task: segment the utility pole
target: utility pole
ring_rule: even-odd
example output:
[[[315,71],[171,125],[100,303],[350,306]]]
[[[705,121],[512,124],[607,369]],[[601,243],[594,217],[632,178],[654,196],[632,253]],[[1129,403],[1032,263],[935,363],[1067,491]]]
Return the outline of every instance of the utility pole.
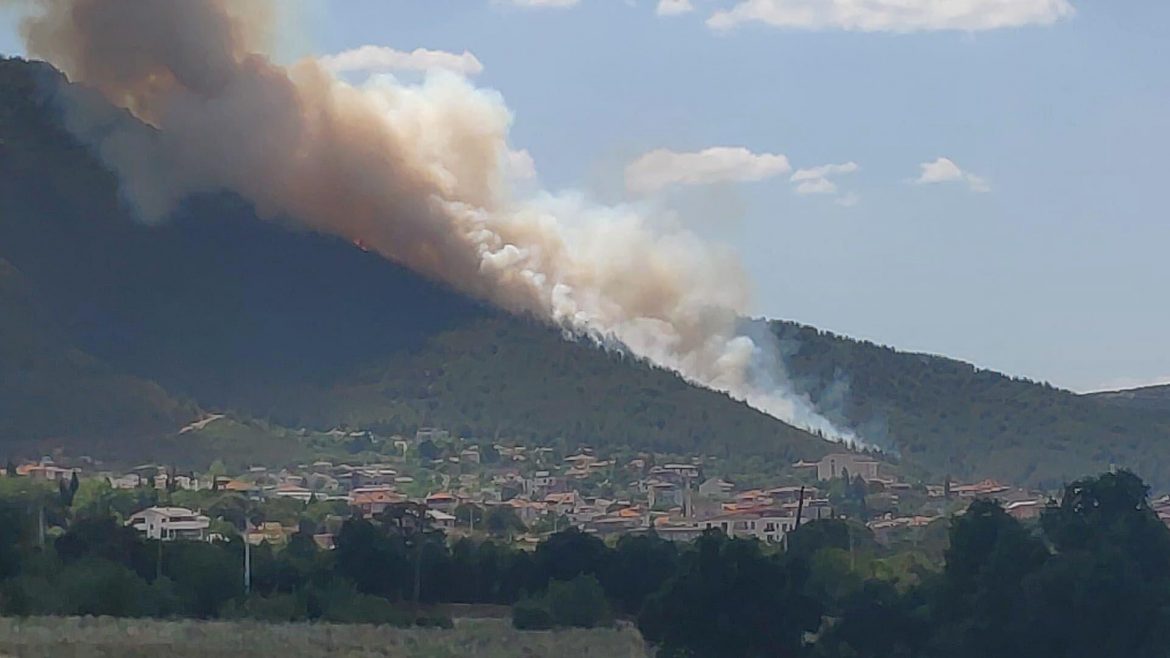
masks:
[[[794,529],[799,528],[801,523],[804,504],[805,488],[802,484],[799,491],[799,496],[797,513],[795,521]]]
[[[45,523],[44,504],[42,500],[38,507],[38,546],[43,548],[45,543]]]
[[[250,543],[245,532],[244,539],[244,588],[246,596],[250,594],[251,576]]]

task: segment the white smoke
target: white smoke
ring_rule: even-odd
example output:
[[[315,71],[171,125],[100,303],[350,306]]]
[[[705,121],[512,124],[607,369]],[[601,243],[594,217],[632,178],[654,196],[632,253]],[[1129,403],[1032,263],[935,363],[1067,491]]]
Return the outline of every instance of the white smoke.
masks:
[[[406,84],[384,74],[357,86],[341,81],[310,58],[284,69],[261,52],[267,12],[236,13],[239,5],[223,0],[142,3],[135,0],[45,0],[24,25],[29,53],[44,57],[158,130],[106,130],[98,139],[99,153],[121,176],[124,194],[146,221],[162,221],[186,195],[228,188],[248,198],[263,217],[293,217],[317,229],[341,235],[424,274],[513,311],[531,313],[582,334],[620,342],[632,352],[785,421],[855,444],[858,439],[819,415],[807,398],[792,392],[772,333],[740,330],[750,294],[735,255],[636,207],[598,205],[579,193],[520,195],[511,187],[517,152],[508,146],[512,116],[500,95],[450,73],[432,72],[419,84]],[[75,111],[74,126],[84,133],[87,116]]]

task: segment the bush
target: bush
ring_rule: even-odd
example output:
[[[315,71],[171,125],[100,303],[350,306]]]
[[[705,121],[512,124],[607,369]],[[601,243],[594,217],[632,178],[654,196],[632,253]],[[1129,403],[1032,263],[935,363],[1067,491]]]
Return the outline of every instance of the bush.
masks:
[[[513,608],[513,627],[524,630],[545,630],[555,626],[589,628],[612,625],[613,619],[611,610],[603,589],[595,577],[588,575],[581,575],[569,581],[551,581],[547,590],[543,596],[519,601]]]
[[[537,599],[526,599],[516,603],[513,607],[512,612],[513,627],[520,630],[547,630],[553,628],[554,622],[552,614],[546,606],[543,600]]]
[[[321,619],[328,622],[352,624],[382,624],[400,627],[408,627],[412,625],[413,619],[407,612],[383,598],[354,591],[350,591],[343,594],[335,593],[326,599],[322,612]]]
[[[611,625],[613,620],[609,604],[604,591],[597,579],[590,575],[581,575],[570,581],[551,581],[546,594],[548,606],[557,625],[587,628]]]

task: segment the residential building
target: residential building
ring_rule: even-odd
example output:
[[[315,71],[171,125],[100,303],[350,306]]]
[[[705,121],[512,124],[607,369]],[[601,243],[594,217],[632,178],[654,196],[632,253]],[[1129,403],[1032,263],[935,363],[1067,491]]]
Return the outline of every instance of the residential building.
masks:
[[[353,489],[348,496],[350,506],[360,511],[364,517],[380,515],[389,506],[406,501],[405,497],[392,490],[387,486]]]
[[[146,538],[165,541],[182,540],[205,540],[211,519],[186,508],[176,507],[152,507],[137,512],[128,519],[126,524],[144,534]]]
[[[449,431],[430,427],[424,427],[418,429],[415,436],[415,442],[418,443],[429,440],[435,442],[442,442],[447,441],[450,437]]]
[[[425,502],[428,508],[448,512],[454,510],[459,502],[458,497],[446,492],[436,492],[426,497]]]
[[[427,517],[431,520],[433,527],[448,530],[455,528],[456,516],[436,509],[429,509],[426,513]]]
[[[867,481],[878,477],[879,462],[871,457],[857,453],[835,453],[826,456],[817,463],[817,474],[818,480],[830,480],[847,475],[851,478],[860,476]]]
[[[700,496],[714,500],[724,500],[728,498],[734,488],[733,484],[716,477],[705,479],[698,487],[697,491]]]

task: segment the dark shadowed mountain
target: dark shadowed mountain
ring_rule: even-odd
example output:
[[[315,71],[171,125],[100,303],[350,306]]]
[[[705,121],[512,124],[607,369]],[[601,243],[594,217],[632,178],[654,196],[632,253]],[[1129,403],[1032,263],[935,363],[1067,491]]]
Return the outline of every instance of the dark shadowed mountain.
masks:
[[[420,425],[440,425],[468,434],[647,449],[761,456],[779,462],[824,454],[832,445],[714,392],[689,385],[674,374],[595,346],[567,341],[558,329],[486,307],[342,240],[282,223],[259,221],[247,204],[227,193],[192,199],[169,222],[151,227],[134,221],[119,200],[116,179],[61,128],[52,99],[61,77],[47,66],[9,60],[0,62],[0,252],[62,343],[109,367],[108,387],[121,390],[119,381],[146,382],[207,409],[229,411],[294,427],[361,426],[408,433]],[[71,410],[48,399],[41,405],[9,374],[16,365],[0,361],[0,376],[15,383],[11,404],[29,410],[6,428],[5,439],[26,441],[50,435],[85,443],[116,419],[90,425],[77,418],[64,433],[41,416],[70,416]],[[64,395],[85,396],[64,370],[54,383]],[[0,309],[5,317],[23,312],[8,304]],[[113,120],[130,120],[112,111]]]
[[[64,82],[49,66],[0,59],[0,258],[8,262],[0,272],[0,439],[12,444],[52,439],[88,446],[100,441],[136,445],[172,433],[200,409],[231,412],[288,427],[359,426],[406,433],[421,425],[442,425],[463,434],[760,459],[773,463],[822,455],[834,446],[729,399],[632,358],[564,339],[558,329],[484,306],[341,240],[284,223],[259,221],[248,205],[228,192],[191,199],[169,222],[152,227],[135,222],[119,200],[116,179],[61,127],[53,98]],[[797,385],[835,419],[933,475],[1051,485],[1115,465],[1131,467],[1157,487],[1170,487],[1170,411],[1151,394],[1082,396],[942,357],[901,352],[786,322],[773,322]],[[35,375],[28,375],[29,354],[40,355]],[[110,121],[133,120],[111,108]]]

